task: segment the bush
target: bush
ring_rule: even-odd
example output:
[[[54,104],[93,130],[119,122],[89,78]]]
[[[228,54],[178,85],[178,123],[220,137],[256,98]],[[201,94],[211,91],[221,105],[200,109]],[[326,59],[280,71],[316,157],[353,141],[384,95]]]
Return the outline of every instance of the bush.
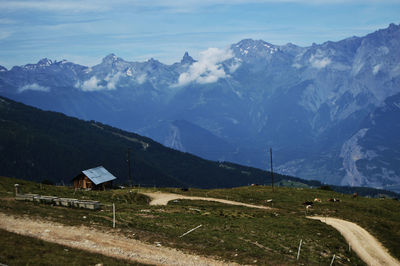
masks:
[[[46,179],[45,179],[41,181],[41,184],[48,185],[54,185],[54,182],[50,180]]]
[[[322,187],[321,185],[319,189],[329,191],[333,191],[331,187],[327,185],[322,185]]]

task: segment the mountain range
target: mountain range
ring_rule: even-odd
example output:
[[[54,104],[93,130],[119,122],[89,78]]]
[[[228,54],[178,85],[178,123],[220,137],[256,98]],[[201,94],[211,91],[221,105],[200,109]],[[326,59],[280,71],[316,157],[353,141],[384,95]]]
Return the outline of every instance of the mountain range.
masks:
[[[261,184],[271,184],[271,174],[259,169],[226,162],[217,162],[206,160],[196,156],[166,147],[148,138],[94,121],[85,121],[52,111],[45,111],[10,100],[0,96],[0,176],[16,177],[31,180],[38,182],[48,181],[58,184],[69,184],[82,170],[102,165],[117,177],[116,184],[133,184],[143,186],[219,188],[242,186],[254,183]],[[282,183],[317,187],[321,185],[319,181],[308,181],[293,177],[275,174],[274,178],[277,185]],[[361,188],[360,192],[374,195],[387,192]],[[132,175],[129,179],[129,162]],[[335,189],[347,189],[333,187]]]
[[[186,52],[181,61],[170,65],[166,65],[154,59],[143,62],[129,62],[112,54],[105,57],[100,64],[91,67],[83,66],[64,60],[58,61],[43,59],[37,63],[14,67],[9,70],[0,66],[0,95],[47,110],[52,110],[83,119],[99,121],[129,131],[133,131],[152,138],[169,147],[201,156],[208,159],[234,162],[262,168],[269,168],[267,151],[272,147],[274,154],[274,168],[281,173],[338,185],[367,186],[400,191],[400,142],[397,137],[400,132],[400,25],[392,24],[388,27],[362,37],[352,37],[336,42],[327,42],[302,48],[293,44],[276,45],[260,40],[245,39],[225,49],[208,48],[195,60]]]
[[[131,185],[151,187],[210,188],[229,188],[254,184],[271,185],[272,177],[270,172],[255,168],[227,162],[219,162],[206,160],[194,155],[166,147],[148,138],[94,121],[85,121],[52,111],[44,111],[0,96],[0,179],[4,176],[30,180],[47,184],[70,185],[73,178],[83,170],[101,165],[105,167],[118,178],[112,184],[117,185]],[[391,191],[365,187],[333,186],[326,186],[315,180],[306,180],[295,177],[274,173],[274,184],[277,188],[281,186],[303,188],[311,187],[351,194],[356,192],[360,195],[371,197],[387,197],[398,198],[399,194]]]

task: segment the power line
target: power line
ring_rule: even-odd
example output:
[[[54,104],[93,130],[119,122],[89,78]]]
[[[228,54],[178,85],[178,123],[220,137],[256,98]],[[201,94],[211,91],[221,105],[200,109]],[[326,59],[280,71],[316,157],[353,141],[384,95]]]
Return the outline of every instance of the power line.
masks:
[[[272,190],[274,193],[274,181],[273,168],[272,153],[272,148],[270,148],[270,160],[271,172],[272,186]]]

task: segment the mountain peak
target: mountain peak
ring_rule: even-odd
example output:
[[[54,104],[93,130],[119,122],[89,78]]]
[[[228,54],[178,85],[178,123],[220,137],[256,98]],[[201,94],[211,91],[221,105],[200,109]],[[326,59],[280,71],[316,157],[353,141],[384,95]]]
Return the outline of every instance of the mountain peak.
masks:
[[[51,59],[50,61],[48,58],[44,58],[40,60],[39,60],[37,64],[37,65],[42,66],[49,66],[53,63]]]
[[[235,45],[237,47],[249,49],[250,48],[265,47],[270,48],[275,46],[271,44],[262,40],[244,39],[243,39]]]
[[[181,64],[190,64],[196,61],[187,53],[189,52],[185,52],[185,53],[181,61]]]
[[[268,57],[278,51],[278,47],[262,40],[244,39],[239,42],[231,46],[232,50],[234,50],[236,55],[238,56],[253,57],[261,56],[265,57],[266,56]]]
[[[147,61],[150,65],[155,66],[157,66],[163,64],[161,62],[153,58],[151,58]]]
[[[123,60],[122,59],[118,57],[113,53],[110,54],[103,58],[102,63],[105,64],[111,64],[117,61]]]
[[[398,25],[397,25],[393,23],[391,23],[386,30],[390,32],[392,32],[400,30],[400,24]]]
[[[397,25],[394,23],[390,23],[389,27],[387,28],[390,29],[396,29],[400,27],[400,23],[399,25]]]

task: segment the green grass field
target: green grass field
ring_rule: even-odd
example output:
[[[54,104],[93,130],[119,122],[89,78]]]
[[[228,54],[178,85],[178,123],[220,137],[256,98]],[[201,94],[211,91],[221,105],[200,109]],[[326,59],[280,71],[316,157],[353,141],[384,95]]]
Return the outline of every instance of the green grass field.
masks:
[[[400,202],[390,199],[372,199],[360,197],[355,199],[349,195],[339,194],[335,192],[316,189],[277,187],[273,193],[270,187],[259,186],[209,190],[191,189],[187,193],[175,188],[156,189],[163,191],[195,196],[213,197],[274,207],[273,211],[221,204],[216,202],[179,200],[170,202],[167,206],[148,206],[149,198],[137,192],[154,191],[154,189],[140,188],[106,191],[75,191],[71,188],[42,185],[26,181],[0,177],[0,212],[17,215],[25,215],[71,225],[82,225],[112,229],[112,214],[110,204],[116,203],[117,230],[130,235],[139,240],[150,243],[161,242],[163,246],[168,246],[199,254],[209,255],[224,260],[246,264],[265,265],[329,265],[332,255],[336,254],[335,265],[365,265],[354,252],[349,252],[347,243],[335,229],[318,221],[306,219],[305,216],[316,214],[341,218],[355,222],[366,229],[385,245],[393,256],[400,258]],[[53,206],[30,202],[22,202],[13,200],[14,183],[20,183],[22,192],[73,198],[98,200],[105,204],[102,211],[94,211]],[[319,197],[323,203],[316,203],[313,209],[307,213],[302,203]],[[296,261],[297,249],[301,238],[303,242],[300,259]],[[181,238],[179,236],[190,229],[202,224],[202,227]],[[340,202],[328,202],[331,197],[340,198]],[[271,204],[266,201],[272,199]]]
[[[31,237],[23,236],[0,229],[0,263],[7,263],[7,265],[83,265],[94,265],[98,264],[109,265],[145,265],[128,261],[120,260],[89,252],[43,241]]]

